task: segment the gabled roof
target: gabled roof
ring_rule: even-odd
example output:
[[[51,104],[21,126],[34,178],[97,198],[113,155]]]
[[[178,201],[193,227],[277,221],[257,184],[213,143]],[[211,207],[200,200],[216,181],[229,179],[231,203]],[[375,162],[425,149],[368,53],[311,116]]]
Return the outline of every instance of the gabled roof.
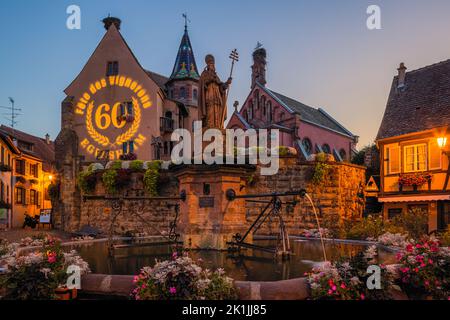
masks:
[[[167,77],[157,73],[147,70],[145,70],[148,76],[164,91],[166,88],[166,84],[169,79]]]
[[[33,145],[33,151],[27,150],[28,149],[18,148],[21,152],[31,156],[42,160],[44,164],[43,169],[48,172],[55,161],[55,157],[54,144],[52,140],[48,145],[44,138],[37,137],[16,129],[11,128],[1,124],[0,128],[0,132],[16,139],[19,141],[23,141],[29,143]]]
[[[301,120],[339,133],[351,137],[355,137],[352,133],[344,127],[321,108],[317,109],[304,104],[298,101],[276,92],[267,88],[268,87],[263,86],[257,82],[257,85],[283,106],[291,113],[295,113],[301,116]]]
[[[197,80],[199,77],[199,73],[197,68],[193,51],[191,44],[186,26],[179,48],[173,69],[170,80],[179,79],[186,79],[188,78]]]
[[[450,59],[439,63],[406,73],[405,84],[402,88],[398,88],[398,76],[394,77],[385,111],[377,136],[376,140],[443,127],[450,125]]]
[[[5,133],[0,131],[0,139],[5,143],[12,153],[16,154],[20,154],[20,150],[16,147],[10,137]]]

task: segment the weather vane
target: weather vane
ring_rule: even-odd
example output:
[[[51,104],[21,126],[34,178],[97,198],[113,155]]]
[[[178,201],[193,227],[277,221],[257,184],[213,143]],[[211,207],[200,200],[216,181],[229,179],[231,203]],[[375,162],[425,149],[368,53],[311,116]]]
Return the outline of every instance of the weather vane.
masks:
[[[183,13],[182,16],[184,18],[185,22],[185,30],[187,30],[187,25],[189,21],[189,23],[191,22],[188,18],[187,13]]]

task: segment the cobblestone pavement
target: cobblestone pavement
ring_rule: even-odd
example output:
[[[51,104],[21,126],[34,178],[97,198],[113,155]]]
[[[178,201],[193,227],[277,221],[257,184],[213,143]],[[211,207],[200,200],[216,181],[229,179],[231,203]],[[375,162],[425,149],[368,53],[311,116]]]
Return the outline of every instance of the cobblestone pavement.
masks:
[[[7,230],[0,230],[0,238],[6,239],[10,242],[16,242],[23,238],[28,237],[36,236],[42,234],[51,234],[51,235],[59,238],[63,241],[67,241],[71,239],[71,234],[58,230],[50,230],[46,227],[44,230],[43,228],[37,229],[26,228],[24,229],[20,228]]]

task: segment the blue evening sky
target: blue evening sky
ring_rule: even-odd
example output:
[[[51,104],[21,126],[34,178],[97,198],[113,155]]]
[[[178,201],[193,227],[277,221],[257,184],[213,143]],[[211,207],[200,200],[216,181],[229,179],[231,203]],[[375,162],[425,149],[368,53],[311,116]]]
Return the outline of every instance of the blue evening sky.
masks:
[[[392,79],[400,62],[404,60],[409,71],[450,58],[450,2],[443,0],[426,1],[410,0],[385,1],[377,0],[302,1],[274,0],[179,1],[99,0],[48,0],[44,1],[0,0],[0,105],[8,105],[8,96],[15,97],[16,105],[24,109],[17,128],[42,137],[47,131],[54,139],[60,130],[60,104],[64,97],[63,91],[80,71],[105,32],[100,20],[110,14],[122,19],[122,33],[143,67],[168,76],[171,72],[183,29],[182,13],[187,12],[191,21],[189,31],[199,69],[203,68],[203,57],[208,53],[215,54],[219,74],[224,80],[228,76],[230,65],[228,54],[234,48],[238,49],[241,59],[235,69],[234,81],[230,94],[229,108],[235,99],[242,103],[249,91],[251,54],[257,42],[261,41],[268,52],[268,87],[314,107],[322,107],[355,134],[360,135],[360,147],[374,140],[382,117]],[[382,30],[369,31],[366,26],[366,9],[371,3],[381,6]],[[81,6],[81,30],[67,30],[66,25],[66,7],[72,4]],[[0,123],[8,123],[2,116]]]

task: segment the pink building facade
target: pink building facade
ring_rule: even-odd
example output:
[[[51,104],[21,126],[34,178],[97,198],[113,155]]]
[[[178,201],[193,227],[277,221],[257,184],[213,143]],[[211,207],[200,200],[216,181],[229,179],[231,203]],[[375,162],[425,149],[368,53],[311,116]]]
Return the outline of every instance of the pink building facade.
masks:
[[[240,111],[236,107],[226,128],[257,129],[278,129],[280,134],[280,145],[296,148],[300,158],[305,160],[310,159],[313,154],[323,152],[333,155],[337,161],[350,161],[359,137],[353,134],[321,108],[314,108],[269,89],[266,85],[265,73],[266,59],[266,50],[258,47],[253,54],[254,63],[252,67],[252,85],[251,90]]]

